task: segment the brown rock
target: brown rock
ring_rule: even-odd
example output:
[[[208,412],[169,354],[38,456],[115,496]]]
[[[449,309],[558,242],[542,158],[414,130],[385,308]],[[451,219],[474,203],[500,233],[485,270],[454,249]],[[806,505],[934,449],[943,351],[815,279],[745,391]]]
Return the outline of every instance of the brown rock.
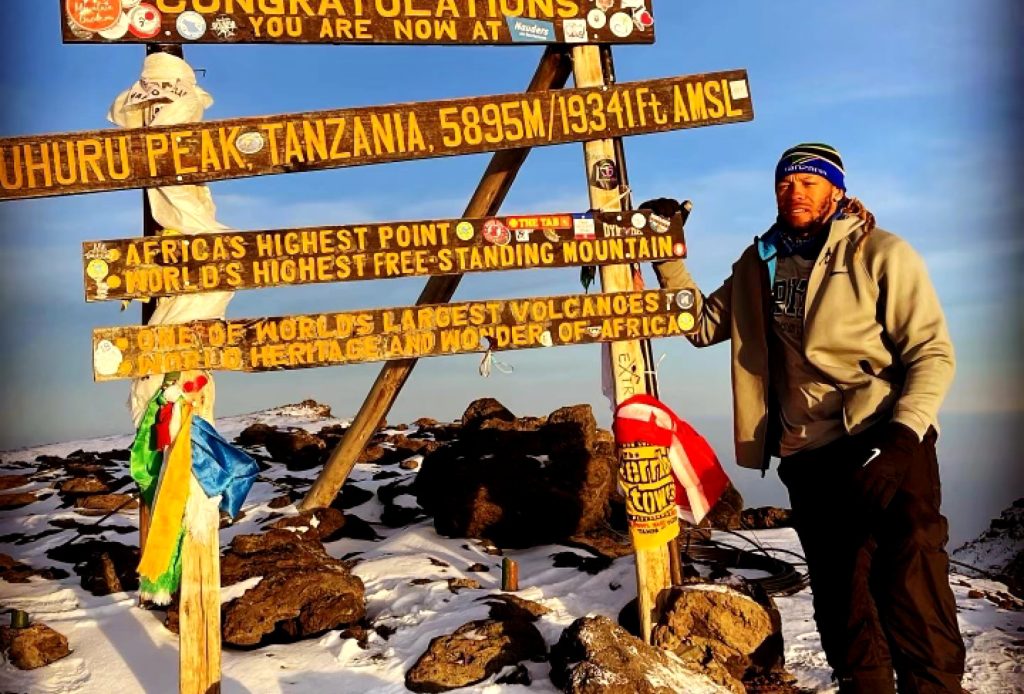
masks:
[[[88,540],[53,548],[46,552],[47,556],[55,561],[73,563],[75,573],[81,577],[81,583],[83,588],[98,596],[106,595],[117,592],[129,592],[138,589],[137,567],[140,557],[139,547],[103,540]]]
[[[523,620],[533,622],[545,615],[551,613],[550,609],[539,603],[525,599],[509,593],[497,593],[476,599],[488,605],[490,609],[490,619],[505,621]]]
[[[27,583],[32,576],[37,576],[48,579],[60,579],[70,576],[66,571],[50,567],[42,569],[34,569],[26,564],[19,562],[9,555],[0,553],[0,578],[9,583]]]
[[[302,429],[294,429],[290,431],[275,430],[267,433],[263,443],[273,461],[282,463],[290,470],[306,470],[320,465],[326,452],[326,444],[321,438]]]
[[[436,427],[441,424],[438,420],[428,417],[421,417],[412,422],[413,425],[421,429],[426,428],[431,428]]]
[[[400,465],[401,468],[407,470],[414,470],[420,467],[420,463],[415,460],[409,459],[401,462]]]
[[[236,438],[235,441],[238,445],[250,447],[264,445],[268,438],[277,433],[278,428],[259,422],[257,422],[245,428]]]
[[[710,529],[740,529],[742,525],[741,515],[744,507],[744,503],[741,494],[730,482],[707,516],[696,526],[700,532],[690,534],[692,540],[702,539],[706,540],[711,538]],[[695,526],[681,519],[680,523],[683,528],[692,528]]]
[[[16,493],[0,494],[0,510],[10,510],[23,507],[38,500],[35,494],[31,492],[24,492],[22,493]]]
[[[340,628],[357,623],[365,616],[365,603],[363,582],[338,563],[301,571],[278,571],[265,576],[256,586],[223,606],[223,637],[225,643],[238,646],[251,646],[273,642],[289,642],[321,634],[327,630]]]
[[[515,665],[524,660],[542,658],[546,651],[544,640],[533,625],[523,621],[504,622],[492,620],[479,620],[462,625],[454,633],[434,638],[426,650],[406,674],[405,683],[408,689],[415,692],[442,692],[479,683],[510,665]]]
[[[517,418],[495,398],[481,398],[470,403],[462,417],[461,422],[462,428],[476,427],[485,420],[497,419],[511,422]]]
[[[8,626],[0,626],[0,649],[17,668],[24,670],[29,670],[45,666],[68,655],[70,651],[66,637],[41,622],[22,629],[14,629]]]
[[[295,500],[290,493],[286,493],[273,498],[267,503],[268,507],[275,509],[284,508],[293,504]]]
[[[552,681],[564,692],[572,694],[677,694],[707,687],[712,683],[702,675],[687,671],[678,657],[666,651],[650,646],[627,632],[605,616],[579,618],[565,630],[550,655]]]
[[[789,509],[770,506],[765,507],[749,508],[743,511],[741,515],[741,526],[745,529],[768,529],[792,527],[791,510]]]
[[[130,494],[97,494],[79,498],[75,502],[76,510],[88,512],[88,515],[100,515],[116,511],[125,513],[139,509],[139,501]]]
[[[694,671],[702,672],[714,681],[740,694],[746,692],[743,682],[747,678],[782,669],[783,655],[780,618],[777,611],[763,606],[750,597],[733,590],[710,590],[697,588],[674,589],[668,599],[665,612],[652,634],[652,644],[675,653]]]
[[[466,589],[478,590],[482,588],[481,584],[476,580],[467,578],[447,578],[447,584],[450,592],[457,594],[459,590]]]
[[[95,494],[106,493],[110,491],[109,487],[102,481],[96,477],[91,476],[89,477],[78,477],[70,479],[61,484],[59,491],[61,495],[72,495]]]
[[[31,480],[28,475],[20,474],[13,474],[11,475],[0,475],[0,490],[5,490],[14,489],[29,484]]]
[[[222,585],[227,586],[257,576],[265,576],[278,570],[296,570],[321,567],[337,561],[325,552],[319,540],[309,535],[278,529],[272,529],[264,533],[235,536],[221,559],[221,569]]]
[[[309,535],[323,542],[329,542],[336,539],[346,520],[342,512],[334,508],[326,507],[301,512],[297,515],[279,519],[267,527],[275,529],[293,529],[297,532]]]

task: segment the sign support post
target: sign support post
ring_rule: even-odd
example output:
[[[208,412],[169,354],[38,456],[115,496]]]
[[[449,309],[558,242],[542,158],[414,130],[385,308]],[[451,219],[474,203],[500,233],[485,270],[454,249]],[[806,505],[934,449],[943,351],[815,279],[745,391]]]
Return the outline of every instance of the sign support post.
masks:
[[[302,510],[328,506],[338,494],[354,466],[357,458],[382,420],[386,416],[416,364],[417,359],[404,359],[385,363],[355,418],[300,505]],[[465,217],[488,216],[497,213],[531,148],[523,148],[498,152],[493,157],[466,209]],[[570,70],[568,53],[563,45],[547,47],[527,92],[560,89],[566,84]],[[430,277],[416,304],[446,303],[451,299],[461,279],[461,275]]]
[[[638,600],[642,638],[649,643],[651,631],[660,611],[659,599],[664,589],[671,587],[671,574],[668,545],[653,549],[636,551],[636,564]],[[615,145],[612,139],[590,141],[584,144],[585,162],[591,206],[595,209],[613,211],[622,209],[622,197],[619,192],[618,175],[623,163],[617,158]],[[646,392],[646,365],[639,340],[610,343],[611,362],[610,368],[613,375],[616,406],[632,396]],[[573,49],[574,76],[576,88],[605,86],[606,82],[599,48],[595,46],[581,46]],[[606,292],[633,290],[632,270],[629,265],[600,267],[601,289]]]

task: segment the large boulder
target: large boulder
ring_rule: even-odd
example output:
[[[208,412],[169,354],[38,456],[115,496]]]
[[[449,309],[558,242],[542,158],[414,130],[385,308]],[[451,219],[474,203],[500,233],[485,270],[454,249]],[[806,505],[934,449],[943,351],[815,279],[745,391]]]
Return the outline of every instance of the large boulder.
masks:
[[[525,660],[541,660],[546,652],[546,645],[540,633],[529,621],[517,619],[502,621],[488,619],[470,622],[461,626],[452,634],[439,636],[433,639],[426,650],[407,673],[405,680],[406,688],[415,692],[442,692],[479,683],[510,665],[515,665]]]
[[[19,493],[12,493],[0,494],[0,510],[10,510],[20,508],[30,504],[37,500],[37,496],[31,492],[23,492]]]
[[[463,418],[463,433],[459,439],[425,456],[414,487],[419,505],[434,518],[435,529],[442,535],[487,539],[505,547],[526,547],[564,540],[604,525],[615,484],[616,459],[596,450],[597,428],[589,405],[560,409],[545,418],[516,419],[492,399],[483,406],[477,400]]]
[[[136,590],[139,586],[137,568],[140,558],[139,547],[103,540],[88,540],[56,547],[46,551],[47,556],[54,561],[74,564],[74,570],[81,578],[82,587],[95,595],[100,596],[118,592],[128,592]]]
[[[6,490],[18,488],[29,484],[31,480],[29,476],[24,474],[9,474],[7,475],[0,475],[0,490]]]
[[[780,615],[773,606],[766,606],[738,590],[719,586],[698,585],[674,589],[668,598],[665,612],[652,634],[652,644],[677,654],[691,670],[703,672],[711,679],[739,694],[746,692],[745,680],[783,670],[784,656]]]
[[[304,533],[281,529],[273,529],[265,533],[236,536],[221,561],[222,585],[231,585],[251,578],[262,577],[259,583],[222,607],[222,626],[224,643],[241,647],[251,647],[270,643],[289,642],[318,635],[330,629],[342,628],[360,621],[365,615],[364,587],[360,579],[352,574],[344,563],[327,554],[315,533]],[[339,513],[332,508],[326,512]]]
[[[68,655],[70,651],[67,638],[43,623],[36,623],[24,628],[16,629],[9,626],[0,626],[0,650],[15,667],[24,670],[34,669],[45,666]]]
[[[579,618],[564,631],[550,655],[551,678],[555,685],[568,694],[678,694],[682,692],[729,692],[702,675],[688,671],[681,660],[674,654],[649,645],[630,634],[605,616]]]

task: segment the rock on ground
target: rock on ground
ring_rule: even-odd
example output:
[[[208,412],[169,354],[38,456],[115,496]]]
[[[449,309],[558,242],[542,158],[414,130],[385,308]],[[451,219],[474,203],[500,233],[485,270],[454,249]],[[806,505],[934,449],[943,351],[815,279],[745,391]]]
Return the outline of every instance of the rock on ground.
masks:
[[[416,692],[442,692],[478,683],[509,666],[528,660],[542,659],[546,652],[546,645],[538,630],[528,621],[515,619],[510,621],[480,620],[461,625],[454,633],[434,638],[426,650],[407,673],[405,680],[407,689]]]
[[[1024,497],[1014,502],[1012,506],[1001,513],[1000,517],[992,520],[988,529],[977,538],[966,543],[952,553],[951,559],[977,569],[1006,584],[1011,593],[1020,598],[1024,598]],[[957,566],[957,570],[964,568]]]
[[[565,630],[550,655],[552,681],[566,694],[714,694],[731,691],[716,684],[702,675],[688,672],[679,658],[672,653],[647,645],[604,616],[579,618]]]
[[[8,626],[0,626],[0,649],[15,667],[24,670],[34,669],[45,666],[68,655],[70,651],[66,637],[43,623],[36,623],[22,629],[15,629]]]

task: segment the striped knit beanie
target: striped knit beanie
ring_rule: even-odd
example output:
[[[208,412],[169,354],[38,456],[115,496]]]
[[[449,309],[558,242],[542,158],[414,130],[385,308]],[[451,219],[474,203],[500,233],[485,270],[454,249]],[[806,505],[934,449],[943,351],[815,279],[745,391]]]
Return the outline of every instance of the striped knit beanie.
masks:
[[[776,167],[775,179],[776,183],[785,177],[792,174],[811,174],[823,177],[841,190],[846,191],[845,178],[845,173],[841,156],[835,148],[822,143],[802,143],[790,148],[783,153]]]

